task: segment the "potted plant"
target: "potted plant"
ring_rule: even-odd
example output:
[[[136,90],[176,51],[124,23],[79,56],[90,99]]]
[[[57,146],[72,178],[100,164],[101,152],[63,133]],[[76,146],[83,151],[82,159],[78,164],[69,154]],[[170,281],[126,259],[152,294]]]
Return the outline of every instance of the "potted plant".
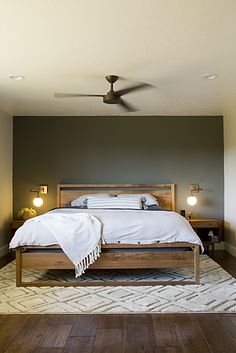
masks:
[[[37,215],[36,211],[32,208],[26,208],[28,207],[24,208],[23,208],[18,211],[17,216],[19,218],[25,220],[29,219],[36,216]]]

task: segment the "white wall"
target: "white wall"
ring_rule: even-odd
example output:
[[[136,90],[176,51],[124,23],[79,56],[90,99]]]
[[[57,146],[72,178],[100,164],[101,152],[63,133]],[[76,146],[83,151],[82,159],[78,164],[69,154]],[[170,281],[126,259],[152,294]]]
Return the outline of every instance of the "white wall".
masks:
[[[236,256],[236,107],[227,112],[224,116],[224,162],[225,182],[224,180],[225,188],[225,240],[225,250],[226,250],[233,255]]]
[[[12,137],[13,127],[13,118],[8,114],[4,112],[0,111],[0,256],[2,256],[8,252],[9,232],[9,223],[12,217],[12,159],[13,141]]]

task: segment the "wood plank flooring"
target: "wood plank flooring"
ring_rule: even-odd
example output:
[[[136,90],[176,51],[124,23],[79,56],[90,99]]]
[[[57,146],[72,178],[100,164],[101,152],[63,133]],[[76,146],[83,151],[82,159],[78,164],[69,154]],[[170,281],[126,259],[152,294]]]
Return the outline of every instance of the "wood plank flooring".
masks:
[[[76,352],[91,353],[154,353],[158,352],[169,353],[236,353],[236,316],[232,314],[150,314],[130,315],[8,315],[0,316],[0,353],[39,353],[43,352],[52,353],[58,352],[63,353],[72,353]]]
[[[77,315],[67,314],[65,315],[0,315],[0,353],[122,353],[222,353],[236,353],[236,314],[146,314],[138,315],[134,314],[128,315]],[[232,276],[236,277],[236,259],[223,251],[216,251],[214,260],[229,272]],[[7,257],[0,259],[0,268],[12,260],[11,254]]]
[[[236,278],[236,258],[225,251],[222,250],[218,251],[215,251],[215,256],[213,260],[215,261],[223,268],[235,278]]]

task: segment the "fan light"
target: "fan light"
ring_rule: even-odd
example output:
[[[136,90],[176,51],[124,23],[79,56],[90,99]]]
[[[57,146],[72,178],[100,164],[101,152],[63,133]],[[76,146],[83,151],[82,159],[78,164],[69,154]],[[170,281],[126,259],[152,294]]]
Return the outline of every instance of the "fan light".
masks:
[[[69,93],[56,93],[54,94],[55,98],[65,98],[86,97],[99,97],[103,99],[103,103],[108,104],[116,104],[123,108],[125,112],[132,112],[138,110],[134,107],[133,107],[121,97],[125,95],[134,91],[153,87],[153,86],[147,83],[141,82],[133,86],[128,87],[117,91],[114,91],[113,84],[117,81],[119,77],[115,75],[109,75],[105,77],[106,79],[110,84],[110,89],[107,93],[103,94],[91,94]]]

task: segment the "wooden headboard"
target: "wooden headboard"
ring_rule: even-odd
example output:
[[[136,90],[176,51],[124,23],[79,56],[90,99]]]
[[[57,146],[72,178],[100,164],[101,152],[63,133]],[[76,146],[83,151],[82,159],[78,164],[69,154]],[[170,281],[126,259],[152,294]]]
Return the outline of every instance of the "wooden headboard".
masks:
[[[122,193],[148,193],[156,197],[158,201],[163,208],[174,211],[175,209],[175,184],[57,184],[57,207],[63,207],[69,204],[69,202],[75,199],[84,194],[97,193],[105,192],[111,194],[116,195]]]

